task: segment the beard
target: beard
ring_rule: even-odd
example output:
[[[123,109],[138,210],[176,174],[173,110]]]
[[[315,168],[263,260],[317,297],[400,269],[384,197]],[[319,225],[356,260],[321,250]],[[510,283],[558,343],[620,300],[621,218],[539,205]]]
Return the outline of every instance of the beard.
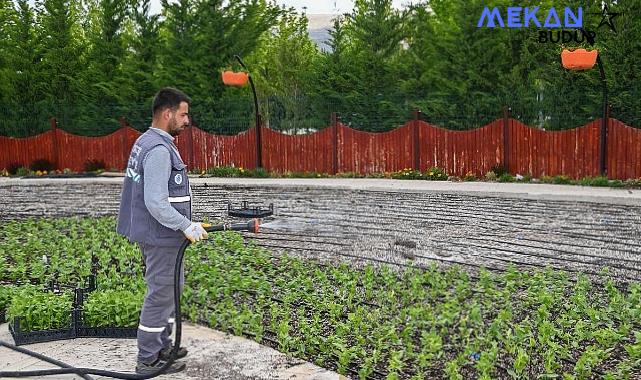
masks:
[[[169,134],[173,137],[175,137],[180,134],[181,131],[182,130],[177,127],[178,124],[175,118],[175,117],[171,119],[169,125]]]

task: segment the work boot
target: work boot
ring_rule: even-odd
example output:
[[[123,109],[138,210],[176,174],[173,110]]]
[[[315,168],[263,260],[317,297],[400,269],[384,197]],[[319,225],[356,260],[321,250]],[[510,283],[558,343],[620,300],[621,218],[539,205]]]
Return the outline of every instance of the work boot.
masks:
[[[167,361],[170,358],[173,347],[174,346],[170,346],[163,349],[159,352],[159,359]],[[177,352],[176,359],[180,359],[185,357],[188,353],[187,349],[183,347],[180,347]]]
[[[156,361],[150,364],[146,364],[140,361],[137,362],[137,365],[135,370],[137,374],[143,375],[147,375],[155,373],[162,367],[165,365],[166,361],[161,359],[157,359]],[[186,368],[186,364],[181,362],[173,362],[162,374],[169,374],[176,373],[182,371]]]

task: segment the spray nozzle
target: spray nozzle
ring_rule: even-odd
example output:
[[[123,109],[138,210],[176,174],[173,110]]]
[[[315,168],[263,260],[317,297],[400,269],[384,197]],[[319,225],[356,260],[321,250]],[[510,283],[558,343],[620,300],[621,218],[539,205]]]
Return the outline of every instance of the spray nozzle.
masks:
[[[208,223],[203,223],[202,225],[206,232],[210,232],[230,230],[237,231],[246,231],[254,233],[258,233],[260,229],[260,219],[253,219],[245,223],[222,224],[218,225],[212,225]]]

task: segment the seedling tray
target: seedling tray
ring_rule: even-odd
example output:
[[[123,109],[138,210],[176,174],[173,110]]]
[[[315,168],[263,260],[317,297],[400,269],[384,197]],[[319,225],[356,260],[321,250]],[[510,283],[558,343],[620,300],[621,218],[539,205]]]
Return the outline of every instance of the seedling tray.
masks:
[[[5,323],[6,321],[6,311],[4,310],[0,310],[0,324]]]
[[[137,327],[92,327],[83,325],[80,315],[81,310],[73,310],[71,321],[68,327],[58,329],[40,330],[25,332],[21,330],[20,323],[21,317],[17,317],[14,322],[9,324],[9,329],[14,341],[17,346],[28,344],[41,343],[53,341],[80,338],[101,338],[124,339],[135,339],[137,336]]]
[[[42,330],[37,330],[26,332],[21,330],[20,322],[22,317],[15,318],[13,322],[9,324],[9,330],[14,340],[16,346],[61,340],[72,339],[76,337],[75,324],[72,312],[72,319],[68,327],[56,329]]]
[[[79,310],[76,327],[76,336],[79,337],[106,338],[123,339],[135,339],[137,336],[137,327],[94,327],[85,325],[83,319],[82,310]]]
[[[76,332],[76,336],[86,338],[84,337],[101,338],[126,339],[133,339],[137,338],[137,327],[94,327],[78,326]]]
[[[261,206],[259,205],[250,207],[247,201],[243,201],[241,207],[237,208],[232,207],[232,203],[228,203],[228,214],[229,216],[245,218],[261,218],[273,215],[273,202],[267,207]]]

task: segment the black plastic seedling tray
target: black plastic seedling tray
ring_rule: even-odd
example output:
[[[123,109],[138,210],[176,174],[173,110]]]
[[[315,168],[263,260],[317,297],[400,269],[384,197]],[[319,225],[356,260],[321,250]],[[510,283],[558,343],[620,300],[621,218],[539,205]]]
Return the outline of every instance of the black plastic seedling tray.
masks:
[[[26,332],[21,330],[20,322],[22,318],[18,317],[13,322],[9,324],[9,329],[14,341],[17,346],[38,343],[78,338],[101,338],[124,339],[135,339],[137,336],[137,327],[95,327],[85,326],[82,321],[81,310],[76,310],[71,311],[71,320],[67,327],[63,328],[46,330],[37,330]]]
[[[112,327],[108,326],[102,327],[96,327],[85,325],[83,314],[83,310],[79,310],[78,316],[76,320],[76,336],[80,338],[106,338],[123,339],[121,338],[131,339],[137,337],[137,327]]]
[[[82,315],[82,309],[83,305],[86,301],[88,294],[97,288],[95,270],[88,280],[88,286],[85,288],[74,288],[74,294],[73,307],[70,311],[70,323],[64,328],[46,330],[22,331],[20,322],[23,317],[18,317],[9,323],[9,329],[14,341],[17,346],[28,344],[40,343],[61,340],[79,338],[107,338],[120,339],[124,338],[131,339],[137,337],[137,327],[93,327],[84,325]],[[60,293],[62,289],[71,287],[60,284],[56,282],[52,282],[44,289],[56,293]],[[6,310],[0,310],[0,324],[4,318]]]
[[[273,215],[273,202],[268,207],[260,206],[255,206],[249,207],[247,201],[243,201],[242,206],[238,208],[234,208],[231,203],[228,203],[228,215],[230,216],[244,218],[262,218]]]
[[[15,318],[14,321],[9,324],[9,330],[14,340],[16,346],[54,341],[59,340],[72,339],[76,337],[75,328],[74,314],[72,311],[71,315],[71,319],[67,327],[55,329],[27,331],[29,332],[22,331],[20,323],[22,317]]]
[[[137,338],[137,327],[86,327],[81,325],[76,328],[76,337],[81,338],[102,338],[125,339],[133,339]]]

